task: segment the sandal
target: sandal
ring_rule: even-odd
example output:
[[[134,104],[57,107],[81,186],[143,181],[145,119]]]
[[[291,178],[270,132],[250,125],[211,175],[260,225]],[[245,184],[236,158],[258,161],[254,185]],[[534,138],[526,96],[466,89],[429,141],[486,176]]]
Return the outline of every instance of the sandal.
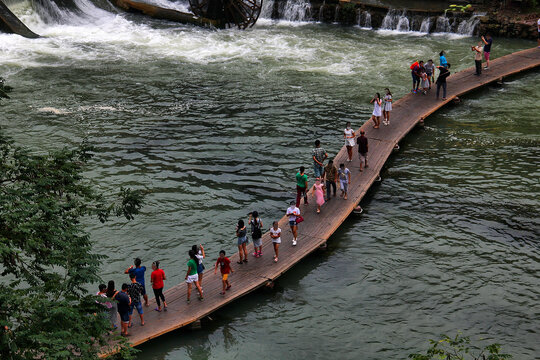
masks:
[[[242,260],[238,261],[237,260],[237,264],[243,264]]]
[[[248,260],[246,259],[243,260],[244,263],[248,263]]]
[[[162,311],[158,308],[155,308],[154,311],[160,312]]]
[[[225,292],[223,291],[219,293],[222,295],[225,295]]]
[[[232,286],[233,285],[228,285],[230,286],[227,286],[226,290],[229,290]]]

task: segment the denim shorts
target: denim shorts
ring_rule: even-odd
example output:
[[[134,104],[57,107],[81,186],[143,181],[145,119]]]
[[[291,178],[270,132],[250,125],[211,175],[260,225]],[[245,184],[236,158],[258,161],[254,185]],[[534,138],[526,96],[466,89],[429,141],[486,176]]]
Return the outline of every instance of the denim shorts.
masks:
[[[323,169],[324,170],[322,166],[316,163],[314,163],[314,175],[317,179],[317,177],[321,177],[323,173]]]
[[[130,307],[129,313],[130,317],[133,313],[135,307],[137,310],[138,314],[143,314],[143,310],[141,302],[136,302],[138,303],[132,303]]]
[[[129,321],[129,312],[119,312],[120,317],[122,322],[128,323]]]
[[[253,240],[253,244],[255,247],[259,247],[262,246],[262,239],[260,238],[258,239],[251,239]]]
[[[197,273],[200,274],[204,272],[204,265],[201,263],[200,262],[197,266]]]
[[[238,240],[238,246],[240,246],[245,243],[246,243],[247,245],[248,241],[246,236],[242,237],[239,237]]]
[[[297,225],[296,220],[292,220],[294,221],[289,221],[289,225],[292,226],[296,226]]]

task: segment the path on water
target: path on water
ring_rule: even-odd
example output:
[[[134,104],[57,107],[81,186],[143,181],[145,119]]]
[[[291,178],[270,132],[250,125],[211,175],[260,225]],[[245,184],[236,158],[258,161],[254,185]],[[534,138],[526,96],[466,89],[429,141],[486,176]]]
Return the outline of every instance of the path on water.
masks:
[[[278,264],[273,262],[273,249],[271,239],[268,233],[263,235],[263,257],[259,258],[250,257],[248,264],[237,265],[238,254],[230,256],[235,273],[230,276],[232,287],[225,296],[220,295],[222,287],[220,273],[213,275],[213,266],[217,256],[211,255],[205,260],[206,270],[203,285],[205,301],[197,301],[197,292],[193,292],[191,304],[186,304],[186,285],[182,283],[167,289],[164,294],[168,305],[168,311],[159,313],[151,310],[157,307],[153,298],[150,302],[150,307],[145,307],[145,327],[140,327],[137,313],[133,313],[134,325],[129,331],[131,335],[128,340],[135,346],[203,318],[216,310],[277,278],[301,260],[324,244],[350,214],[354,208],[362,199],[378,176],[384,164],[392,153],[394,146],[416,126],[419,122],[457,97],[508,76],[540,67],[540,48],[534,48],[514,53],[491,61],[489,70],[483,72],[481,76],[474,76],[474,67],[454,74],[448,78],[447,101],[436,100],[434,88],[427,95],[409,94],[394,102],[390,126],[382,125],[380,129],[372,129],[372,122],[366,122],[361,128],[365,130],[369,141],[368,168],[359,173],[357,149],[355,147],[353,163],[346,162],[346,150],[344,146],[333,161],[337,166],[343,162],[351,170],[352,178],[349,188],[349,199],[345,201],[338,196],[323,205],[321,214],[316,214],[315,200],[309,195],[310,204],[299,206],[306,221],[299,224],[298,245],[293,247],[291,243],[292,237],[287,218],[283,217],[278,223],[283,232]],[[295,187],[294,173],[291,173],[291,190]],[[283,214],[286,210],[288,198],[283,201]],[[311,162],[297,165],[311,166]],[[266,219],[266,225],[270,227],[270,220]],[[184,271],[183,267],[175,271]]]

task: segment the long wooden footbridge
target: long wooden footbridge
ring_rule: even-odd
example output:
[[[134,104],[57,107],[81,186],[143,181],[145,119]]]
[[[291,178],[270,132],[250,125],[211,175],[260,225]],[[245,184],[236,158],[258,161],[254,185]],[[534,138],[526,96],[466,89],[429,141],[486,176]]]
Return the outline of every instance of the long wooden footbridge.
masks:
[[[251,258],[248,264],[234,266],[235,272],[230,278],[233,286],[224,296],[220,295],[221,289],[221,277],[212,273],[212,260],[205,261],[208,267],[203,286],[206,299],[202,302],[195,300],[187,305],[186,298],[186,285],[181,283],[165,291],[168,308],[168,312],[159,312],[149,311],[145,313],[145,326],[141,327],[135,312],[134,317],[134,325],[130,330],[129,342],[135,346],[196,321],[207,316],[218,309],[276,279],[326,242],[356,207],[377,178],[383,166],[391,154],[396,144],[414,128],[419,122],[457,97],[511,75],[540,67],[540,48],[534,48],[507,55],[491,61],[491,67],[480,76],[474,75],[474,69],[470,68],[449,76],[447,101],[436,100],[434,89],[427,95],[408,94],[394,103],[393,108],[391,125],[373,129],[372,124],[367,121],[361,128],[365,130],[369,141],[369,168],[359,173],[357,154],[355,149],[353,163],[346,163],[352,174],[348,201],[337,197],[323,205],[321,214],[316,214],[314,200],[309,204],[300,207],[305,219],[299,226],[298,245],[293,247],[291,243],[292,236],[286,216],[279,221],[279,225],[282,230],[282,241],[278,263],[273,262],[273,251],[271,239],[268,233],[263,235],[263,257],[257,259]],[[346,162],[346,151],[344,147],[336,156],[334,163]],[[233,254],[231,259],[233,266],[238,259],[238,254]],[[107,356],[115,352],[112,346],[109,352],[105,351],[102,355]],[[152,298],[149,310],[155,308],[155,302]],[[196,291],[192,296],[196,299]]]

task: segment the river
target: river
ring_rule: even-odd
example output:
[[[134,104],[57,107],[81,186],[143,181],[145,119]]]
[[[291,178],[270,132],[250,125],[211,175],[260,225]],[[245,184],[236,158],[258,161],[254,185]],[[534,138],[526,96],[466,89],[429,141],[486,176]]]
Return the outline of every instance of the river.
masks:
[[[235,252],[234,223],[249,212],[257,209],[266,225],[281,217],[293,193],[293,179],[296,167],[309,164],[313,140],[318,138],[332,156],[342,147],[341,130],[347,120],[357,127],[371,116],[371,95],[389,86],[397,99],[410,89],[409,65],[418,58],[436,58],[442,48],[456,71],[474,65],[470,47],[477,39],[459,35],[367,30],[318,24],[261,21],[249,31],[214,31],[107,12],[87,4],[83,14],[46,22],[25,4],[16,6],[15,11],[29,27],[45,37],[33,41],[12,35],[0,35],[0,73],[14,89],[11,100],[0,102],[0,126],[19,143],[38,151],[75,145],[87,137],[97,150],[87,177],[107,193],[124,185],[149,191],[143,212],[132,223],[88,224],[97,252],[109,255],[102,268],[104,280],[126,281],[122,272],[138,255],[146,265],[159,259],[169,278],[166,287],[181,281],[187,249],[197,242],[205,245],[209,256],[207,268],[220,249]],[[383,173],[383,182],[363,200],[364,216],[347,221],[331,239],[328,251],[310,256],[279,279],[272,292],[256,292],[215,313],[202,330],[174,332],[142,346],[138,359],[296,359],[337,357],[341,359],[399,359],[428,346],[428,339],[457,332],[499,343],[517,359],[539,358],[540,221],[538,214],[540,135],[540,73],[532,72],[468,95],[460,105],[448,107],[427,119],[425,128],[412,131]],[[494,39],[493,58],[535,45],[523,40]]]

